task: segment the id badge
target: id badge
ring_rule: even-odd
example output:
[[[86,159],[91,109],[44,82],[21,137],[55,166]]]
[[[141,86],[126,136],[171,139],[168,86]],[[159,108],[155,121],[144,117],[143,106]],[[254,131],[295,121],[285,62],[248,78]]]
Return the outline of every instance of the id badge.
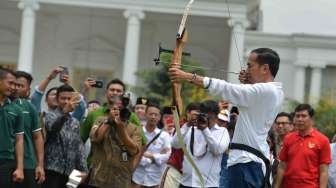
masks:
[[[123,151],[121,154],[121,158],[123,162],[127,162],[128,160],[128,155],[126,151]]]

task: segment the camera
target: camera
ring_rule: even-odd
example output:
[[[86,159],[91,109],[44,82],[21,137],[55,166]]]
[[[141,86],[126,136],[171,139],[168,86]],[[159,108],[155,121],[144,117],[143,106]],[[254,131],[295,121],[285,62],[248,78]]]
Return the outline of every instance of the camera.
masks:
[[[95,84],[92,85],[92,87],[99,88],[103,88],[104,83],[103,82],[102,80],[95,80]]]
[[[207,114],[203,113],[199,113],[198,112],[197,116],[196,120],[197,118],[197,123],[202,123],[200,124],[207,123],[208,123],[209,119],[209,116]]]
[[[127,108],[129,105],[130,99],[130,95],[129,93],[127,94],[123,94],[125,95],[121,96],[122,106],[123,106],[120,110],[120,119],[121,121],[125,121],[129,120],[129,119],[131,115],[131,111]]]
[[[105,83],[101,80],[96,80],[92,78],[87,78],[88,81],[95,81],[95,84],[91,85],[92,87],[99,88],[103,88],[104,84]]]

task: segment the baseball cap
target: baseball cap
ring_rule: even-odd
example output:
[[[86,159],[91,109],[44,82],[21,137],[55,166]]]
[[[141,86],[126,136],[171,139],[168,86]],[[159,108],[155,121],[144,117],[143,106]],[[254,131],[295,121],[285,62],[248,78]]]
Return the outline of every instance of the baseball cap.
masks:
[[[230,121],[229,118],[229,112],[226,110],[221,110],[217,117],[219,117],[217,118],[223,121],[229,122]]]

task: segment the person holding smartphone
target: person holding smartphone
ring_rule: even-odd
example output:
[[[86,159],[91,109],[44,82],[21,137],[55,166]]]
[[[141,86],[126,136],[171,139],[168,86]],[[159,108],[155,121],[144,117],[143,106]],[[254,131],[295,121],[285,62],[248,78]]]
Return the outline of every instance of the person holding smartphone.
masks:
[[[42,80],[38,86],[36,86],[32,94],[31,99],[32,104],[36,107],[36,110],[42,114],[44,114],[41,109],[41,103],[44,93],[46,90],[51,81],[54,80],[59,74],[59,80],[60,82],[65,84],[70,85],[69,73],[69,69],[67,67],[63,66],[57,66],[59,67],[54,68],[47,77],[46,79]],[[46,113],[55,110],[57,107],[57,101],[55,97],[57,87],[53,87],[46,92],[46,100],[48,108],[48,109],[45,110]],[[83,96],[81,94],[80,98],[80,102],[79,104],[73,112],[71,112],[71,116],[76,118],[78,121],[82,121],[84,117],[86,109],[86,103]]]
[[[46,114],[45,119],[45,125],[47,133],[45,144],[45,167],[46,179],[43,185],[44,188],[54,188],[65,187],[68,180],[68,177],[73,170],[76,169],[82,172],[84,177],[88,170],[86,162],[86,157],[84,153],[84,145],[80,138],[79,131],[80,124],[78,120],[69,114],[80,104],[80,95],[74,91],[74,89],[70,86],[65,84],[57,88],[56,96],[58,103],[57,109]]]

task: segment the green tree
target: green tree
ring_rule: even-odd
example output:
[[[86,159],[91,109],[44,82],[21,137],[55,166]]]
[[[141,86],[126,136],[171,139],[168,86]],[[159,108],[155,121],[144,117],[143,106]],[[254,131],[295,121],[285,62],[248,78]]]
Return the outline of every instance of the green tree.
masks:
[[[330,99],[329,99],[323,98],[325,99],[321,99],[318,104],[315,108],[316,113],[315,118],[315,125],[318,130],[319,130],[331,139],[336,133],[336,102]]]
[[[158,66],[152,69],[142,70],[137,73],[138,78],[139,78],[143,81],[144,85],[140,86],[134,87],[134,91],[137,95],[141,96],[145,96],[149,98],[155,98],[160,101],[161,106],[166,105],[170,105],[172,98],[172,85],[169,77],[167,73],[168,71],[169,65],[171,61],[172,54],[162,53],[160,58],[162,63]],[[181,95],[183,99],[184,105],[188,104],[194,101],[200,101],[211,98],[207,95],[205,90],[199,87],[193,85],[189,83],[182,83],[182,88]],[[194,72],[197,74],[204,75],[205,71],[200,68],[198,63],[192,61],[187,57],[182,57],[182,64],[187,66],[182,66],[182,70],[189,72]]]

